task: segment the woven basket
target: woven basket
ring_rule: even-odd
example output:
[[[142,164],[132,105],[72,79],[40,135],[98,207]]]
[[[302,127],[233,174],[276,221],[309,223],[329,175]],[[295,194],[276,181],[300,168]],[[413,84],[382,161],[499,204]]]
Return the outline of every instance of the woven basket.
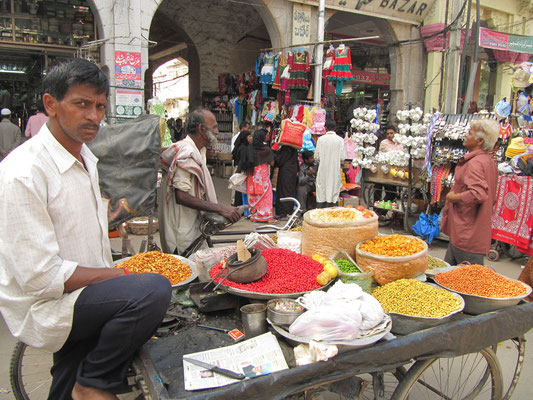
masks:
[[[128,221],[128,229],[131,234],[140,235],[148,235],[148,227],[149,217],[138,217]],[[158,219],[153,217],[152,232],[150,233],[154,233],[158,231]]]

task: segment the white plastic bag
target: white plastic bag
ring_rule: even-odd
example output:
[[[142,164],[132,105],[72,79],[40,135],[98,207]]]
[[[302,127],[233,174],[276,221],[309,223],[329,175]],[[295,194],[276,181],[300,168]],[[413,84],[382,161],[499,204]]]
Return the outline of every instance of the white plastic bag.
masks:
[[[301,240],[302,234],[298,231],[285,231],[281,230],[277,232],[277,242],[278,248],[288,249],[297,253],[301,255]]]
[[[296,319],[289,328],[289,332],[294,335],[315,340],[334,341],[351,341],[358,338],[361,330],[371,329],[380,323],[384,317],[384,312],[379,302],[369,295],[363,292],[360,286],[353,284],[345,284],[340,280],[327,292],[313,291],[296,300],[308,310]]]

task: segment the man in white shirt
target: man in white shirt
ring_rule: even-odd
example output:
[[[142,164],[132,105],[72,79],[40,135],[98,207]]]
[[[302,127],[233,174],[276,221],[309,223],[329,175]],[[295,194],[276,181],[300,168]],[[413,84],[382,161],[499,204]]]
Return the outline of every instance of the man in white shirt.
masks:
[[[123,387],[129,365],[135,353],[151,336],[163,318],[170,299],[171,289],[168,279],[158,274],[129,275],[127,269],[113,269],[107,226],[107,206],[102,200],[98,183],[97,160],[86,145],[97,136],[100,122],[105,114],[109,82],[97,66],[85,60],[76,59],[52,68],[45,78],[43,100],[49,119],[37,136],[20,146],[8,155],[0,165],[0,203],[0,266],[0,310],[12,334],[27,345],[55,352],[49,399],[118,399],[112,392]]]
[[[210,173],[206,165],[206,144],[216,142],[216,135],[219,131],[216,119],[211,111],[204,109],[198,109],[189,114],[185,126],[187,137],[167,148],[161,155],[161,165],[164,171],[159,199],[159,213],[161,244],[164,251],[170,253],[182,254],[201,234],[201,212],[216,212],[234,223],[241,217],[236,207],[218,204],[217,197]]]
[[[243,120],[239,125],[239,132],[238,132],[233,136],[231,140],[231,144],[230,149],[232,154],[235,147],[235,143],[237,139],[242,131],[249,131],[250,129],[250,122]]]
[[[318,169],[316,179],[316,195],[317,207],[319,208],[336,206],[338,201],[340,190],[342,186],[341,166],[346,157],[344,140],[335,133],[336,124],[334,120],[328,119],[325,125],[327,132],[318,139],[315,154],[315,158],[318,163]]]

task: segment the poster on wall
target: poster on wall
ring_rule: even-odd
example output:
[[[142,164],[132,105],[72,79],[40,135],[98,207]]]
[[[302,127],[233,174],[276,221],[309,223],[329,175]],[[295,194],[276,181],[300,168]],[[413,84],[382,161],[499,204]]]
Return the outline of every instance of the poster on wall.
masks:
[[[293,6],[292,38],[292,45],[311,42],[311,36],[310,32],[311,28],[311,6],[298,4],[294,3]]]
[[[115,51],[115,75],[116,85],[120,87],[142,88],[141,62],[141,54],[137,52]]]
[[[116,94],[116,114],[117,118],[135,118],[139,116],[143,113],[143,90],[117,89]]]

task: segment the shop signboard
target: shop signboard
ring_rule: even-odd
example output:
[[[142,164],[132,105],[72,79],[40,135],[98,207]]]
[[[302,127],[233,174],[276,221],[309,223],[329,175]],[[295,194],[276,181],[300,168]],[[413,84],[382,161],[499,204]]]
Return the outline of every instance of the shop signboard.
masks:
[[[135,118],[139,116],[143,113],[143,90],[121,89],[117,89],[116,94],[116,105],[115,109],[117,118]]]
[[[120,87],[142,88],[141,62],[141,55],[139,52],[119,51],[115,51],[115,75],[116,85]]]
[[[298,4],[293,4],[293,11],[292,34],[292,45],[296,44],[309,43],[311,40],[310,29],[311,31],[311,6]]]
[[[341,0],[325,0],[325,8],[329,9],[353,13],[366,15],[378,18],[391,20],[418,25],[424,20],[435,0]],[[289,0],[296,3],[305,4],[318,7],[318,1],[314,0]]]
[[[382,73],[378,73],[359,70],[353,70],[352,73],[354,80],[351,82],[359,83],[375,85],[388,86],[390,85],[390,74]]]
[[[521,53],[533,54],[533,36],[525,36],[513,35],[495,31],[481,27],[479,35],[479,43],[481,47],[499,50],[511,51]]]

